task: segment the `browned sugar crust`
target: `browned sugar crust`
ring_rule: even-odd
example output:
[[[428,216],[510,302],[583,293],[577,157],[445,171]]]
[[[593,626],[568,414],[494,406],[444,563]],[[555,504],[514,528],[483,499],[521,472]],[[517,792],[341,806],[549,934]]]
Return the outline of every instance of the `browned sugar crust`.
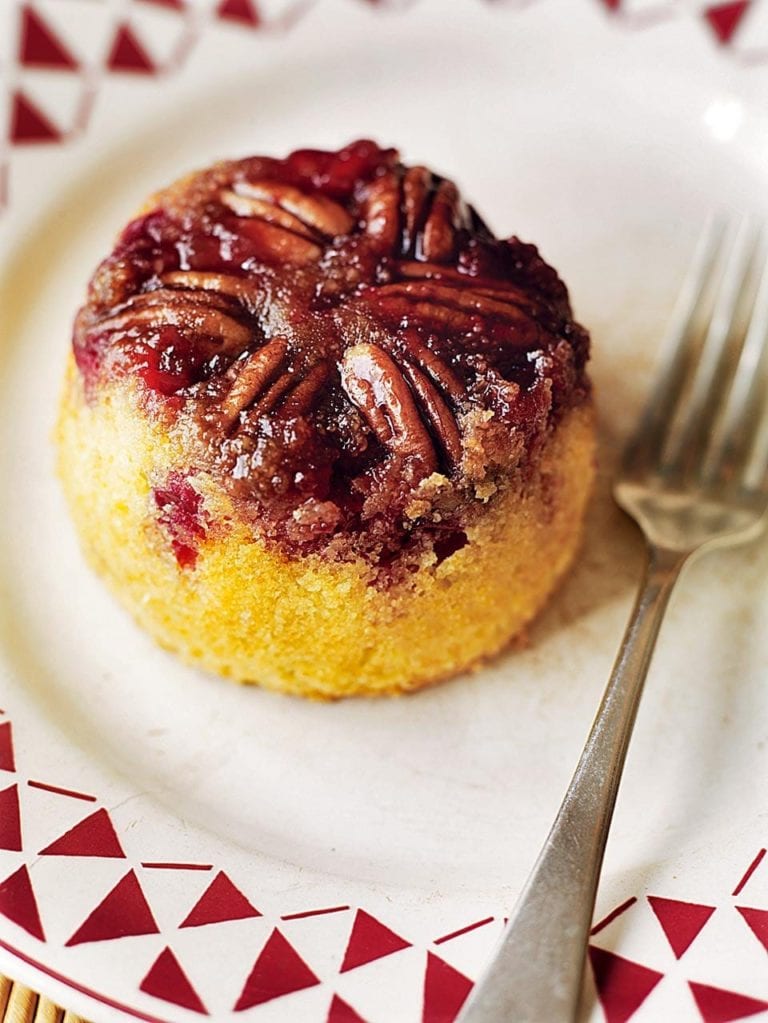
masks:
[[[520,478],[564,412],[586,401],[588,334],[573,320],[566,288],[532,245],[496,238],[452,182],[422,167],[404,167],[394,150],[359,141],[338,152],[298,151],[283,160],[255,157],[215,165],[158,194],[143,215],[130,223],[94,276],[74,331],[74,351],[87,398],[95,403],[113,386],[138,389],[146,414],[183,439],[186,461],[168,480],[155,481],[155,502],[173,537],[178,563],[189,568],[206,526],[193,480],[201,472],[220,480],[239,516],[258,535],[292,557],[319,552],[343,561],[360,555],[387,572],[393,564],[417,563],[426,548],[445,558],[466,543],[466,532],[493,493]]]

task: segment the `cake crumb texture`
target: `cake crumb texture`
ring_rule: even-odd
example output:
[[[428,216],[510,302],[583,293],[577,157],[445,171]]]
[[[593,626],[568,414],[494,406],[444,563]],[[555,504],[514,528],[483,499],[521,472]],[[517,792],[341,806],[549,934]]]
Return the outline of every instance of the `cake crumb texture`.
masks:
[[[197,545],[193,570],[181,569],[175,544],[182,542],[163,526],[164,507],[156,496],[184,463],[184,439],[148,419],[139,395],[121,384],[104,390],[97,404],[87,404],[75,366],[70,363],[56,434],[61,480],[88,559],[137,621],[161,644],[186,662],[235,679],[317,699],[404,692],[459,673],[500,651],[539,611],[575,556],[593,476],[594,444],[593,413],[588,402],[568,411],[554,426],[525,477],[514,477],[489,499],[482,516],[466,529],[466,543],[443,558],[430,550],[407,581],[386,588],[376,584],[374,567],[363,557],[334,561],[322,553],[295,559],[255,535],[233,509],[224,490],[204,471],[187,477],[186,484],[196,496],[184,510]]]

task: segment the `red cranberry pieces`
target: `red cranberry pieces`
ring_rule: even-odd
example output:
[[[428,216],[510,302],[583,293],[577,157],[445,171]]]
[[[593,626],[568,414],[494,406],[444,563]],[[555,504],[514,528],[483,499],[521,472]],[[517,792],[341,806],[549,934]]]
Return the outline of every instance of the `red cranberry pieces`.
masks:
[[[298,186],[309,186],[333,198],[346,199],[353,194],[355,186],[376,176],[385,169],[397,165],[398,153],[393,149],[382,150],[374,141],[360,140],[336,152],[330,152],[308,149],[294,151],[284,162],[289,175]]]
[[[159,513],[158,520],[169,535],[172,549],[180,568],[194,568],[197,560],[199,543],[207,535],[208,517],[203,508],[203,497],[191,484],[188,477],[176,471],[169,473],[163,486],[153,488],[152,495]]]

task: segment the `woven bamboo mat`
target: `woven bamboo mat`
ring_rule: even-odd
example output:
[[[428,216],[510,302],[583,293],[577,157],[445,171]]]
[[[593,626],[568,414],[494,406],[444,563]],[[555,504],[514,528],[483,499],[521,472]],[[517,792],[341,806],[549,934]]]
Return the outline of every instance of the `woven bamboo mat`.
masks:
[[[29,989],[0,975],[0,1023],[86,1023],[81,1018],[58,1007],[47,999],[35,993]]]

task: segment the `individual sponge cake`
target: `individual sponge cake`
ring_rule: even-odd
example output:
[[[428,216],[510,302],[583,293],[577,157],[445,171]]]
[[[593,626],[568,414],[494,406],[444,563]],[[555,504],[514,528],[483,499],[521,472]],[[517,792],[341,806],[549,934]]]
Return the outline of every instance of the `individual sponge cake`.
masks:
[[[565,287],[531,244],[496,238],[451,182],[421,167],[404,167],[396,151],[359,141],[338,152],[297,151],[285,159],[251,158],[218,164],[161,191],[121,234],[113,251],[96,271],[77,321],[57,431],[60,474],[85,552],[127,608],[158,641],[188,661],[236,679],[318,698],[406,691],[460,672],[501,649],[538,612],[574,557],[593,474],[593,422],[586,364],[589,337],[573,320]]]

